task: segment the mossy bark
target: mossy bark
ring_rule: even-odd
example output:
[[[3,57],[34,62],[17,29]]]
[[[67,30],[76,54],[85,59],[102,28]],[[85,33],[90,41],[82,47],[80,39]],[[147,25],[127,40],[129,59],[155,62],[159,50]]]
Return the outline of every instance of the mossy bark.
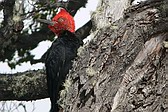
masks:
[[[46,75],[44,70],[38,70],[36,71],[27,71],[22,73],[10,74],[0,74],[0,101],[15,100],[23,101],[27,101],[41,99],[46,98],[48,97],[46,81]]]
[[[70,112],[164,112],[168,111],[168,103],[167,99],[168,91],[167,87],[168,83],[167,79],[168,73],[168,53],[166,49],[163,45],[164,41],[168,40],[168,10],[164,6],[168,4],[167,0],[159,1],[151,2],[153,1],[144,2],[138,5],[128,8],[121,19],[102,28],[98,29],[95,35],[89,44],[83,48],[83,51],[74,63],[73,69],[70,73],[68,78],[71,82],[71,85],[65,84],[67,94],[63,95],[62,99],[64,103],[63,107],[65,111]],[[102,22],[98,20],[98,18],[97,21]]]

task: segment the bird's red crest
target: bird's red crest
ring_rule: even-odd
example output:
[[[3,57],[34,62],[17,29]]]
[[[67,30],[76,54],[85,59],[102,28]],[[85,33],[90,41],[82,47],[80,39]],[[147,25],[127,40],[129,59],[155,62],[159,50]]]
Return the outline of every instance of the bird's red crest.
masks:
[[[54,22],[55,22],[54,26],[49,25],[48,28],[49,26],[50,30],[52,30],[55,34],[59,35],[63,30],[67,30],[73,33],[75,32],[75,23],[73,18],[65,9],[61,9],[59,13],[57,15],[56,14],[52,20]]]

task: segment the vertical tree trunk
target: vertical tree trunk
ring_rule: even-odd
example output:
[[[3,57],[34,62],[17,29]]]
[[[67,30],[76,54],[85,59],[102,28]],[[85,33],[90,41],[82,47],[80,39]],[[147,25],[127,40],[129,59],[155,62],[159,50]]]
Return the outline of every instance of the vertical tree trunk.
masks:
[[[123,15],[124,10],[130,6],[130,0],[99,0],[99,3],[97,9],[93,14],[93,18],[96,26],[98,29],[102,28],[112,23],[113,22],[114,22],[124,16]]]
[[[60,103],[65,111],[72,112],[168,112],[168,100],[167,102],[168,91],[167,87],[168,83],[168,53],[166,49],[163,45],[163,41],[168,40],[168,1],[166,0],[159,1],[155,0],[155,2],[150,1],[142,3],[136,6],[132,6],[125,11],[123,16],[121,12],[115,13],[117,5],[112,7],[114,0],[102,0],[100,3],[98,8],[93,17],[96,29],[94,36],[90,43],[79,50],[78,58],[74,63],[73,69],[70,73],[65,84],[65,90],[61,91]],[[123,11],[128,6],[129,2],[128,1],[123,4],[119,5]],[[112,17],[112,22],[109,22],[109,17]],[[113,13],[118,14],[113,18]],[[113,4],[119,4],[119,0]],[[111,13],[112,15],[107,15]],[[113,20],[118,20],[114,22]]]

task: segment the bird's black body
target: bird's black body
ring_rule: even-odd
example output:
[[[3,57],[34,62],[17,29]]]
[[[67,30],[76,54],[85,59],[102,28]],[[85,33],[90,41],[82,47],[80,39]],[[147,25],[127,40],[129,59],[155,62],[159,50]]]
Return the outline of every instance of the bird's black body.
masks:
[[[77,56],[77,50],[80,46],[82,41],[75,36],[76,35],[68,31],[64,31],[64,32],[60,34],[56,40],[55,40],[47,53],[46,61],[45,62],[47,77],[47,82],[49,95],[51,102],[51,108],[50,112],[58,112],[59,109],[58,108],[57,100],[59,99],[59,92],[62,85],[65,80],[66,76],[71,68],[72,68],[72,63],[73,59]]]

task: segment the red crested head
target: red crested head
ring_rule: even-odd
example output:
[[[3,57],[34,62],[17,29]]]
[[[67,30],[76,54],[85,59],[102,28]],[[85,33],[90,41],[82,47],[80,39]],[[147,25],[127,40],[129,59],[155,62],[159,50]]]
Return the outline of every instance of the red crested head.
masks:
[[[61,9],[59,13],[57,15],[56,14],[52,20],[53,23],[54,21],[54,25],[52,26],[50,25],[48,26],[52,32],[53,31],[56,35],[59,35],[63,30],[67,30],[73,33],[75,32],[75,23],[73,18],[65,9]]]

